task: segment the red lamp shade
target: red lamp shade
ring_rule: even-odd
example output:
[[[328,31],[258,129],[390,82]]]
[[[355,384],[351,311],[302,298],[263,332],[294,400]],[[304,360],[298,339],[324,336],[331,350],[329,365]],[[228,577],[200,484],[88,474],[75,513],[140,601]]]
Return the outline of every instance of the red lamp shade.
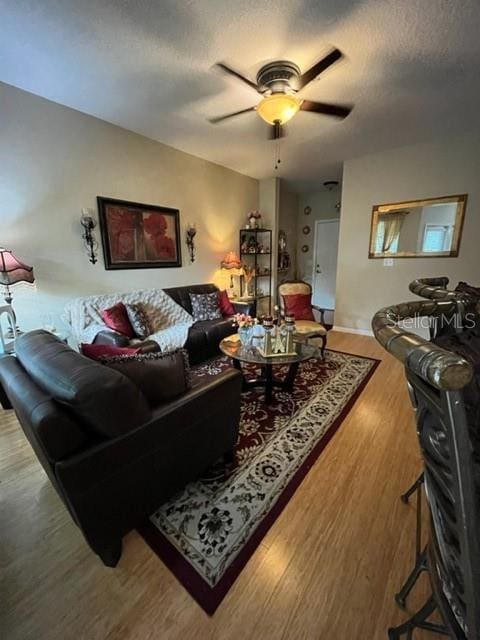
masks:
[[[230,250],[225,256],[221,263],[221,267],[225,269],[241,269],[242,265],[241,261],[238,255],[234,252]]]
[[[0,285],[9,286],[21,282],[26,282],[33,283],[34,279],[33,268],[21,262],[11,251],[1,248],[0,249]]]

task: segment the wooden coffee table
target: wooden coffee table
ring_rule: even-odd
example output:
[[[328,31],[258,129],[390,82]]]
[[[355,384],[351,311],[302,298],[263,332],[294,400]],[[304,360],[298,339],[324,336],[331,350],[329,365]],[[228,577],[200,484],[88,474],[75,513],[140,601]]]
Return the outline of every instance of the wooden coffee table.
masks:
[[[265,388],[265,400],[267,404],[271,402],[274,387],[291,392],[293,388],[296,376],[300,363],[313,357],[317,354],[318,350],[315,346],[303,343],[295,342],[296,355],[278,355],[267,358],[261,355],[255,347],[245,347],[241,344],[238,334],[234,334],[221,341],[219,347],[222,353],[231,358],[235,367],[242,372],[242,363],[251,363],[261,366],[262,372],[261,377],[250,379],[243,378],[243,389],[246,390],[260,386]],[[273,375],[273,368],[277,365],[290,365],[287,374],[282,381]]]

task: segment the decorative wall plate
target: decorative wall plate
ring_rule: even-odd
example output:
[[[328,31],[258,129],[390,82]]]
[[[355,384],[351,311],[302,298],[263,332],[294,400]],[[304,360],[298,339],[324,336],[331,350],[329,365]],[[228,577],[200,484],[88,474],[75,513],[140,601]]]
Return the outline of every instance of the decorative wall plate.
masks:
[[[304,253],[307,253],[309,250],[309,246],[305,244],[301,247],[301,251]]]
[[[307,225],[303,227],[302,231],[304,235],[306,235],[310,234],[311,228],[310,230],[310,226]]]
[[[304,214],[306,215],[310,215],[310,214],[312,210],[310,206],[306,206],[304,209]]]

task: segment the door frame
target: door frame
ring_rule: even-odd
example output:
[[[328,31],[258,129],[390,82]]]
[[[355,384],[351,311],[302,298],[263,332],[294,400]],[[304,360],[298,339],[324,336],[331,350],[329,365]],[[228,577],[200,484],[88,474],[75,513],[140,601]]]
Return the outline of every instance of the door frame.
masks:
[[[315,293],[315,281],[317,258],[317,238],[319,230],[319,225],[334,222],[340,225],[340,217],[335,218],[331,218],[325,219],[315,220],[314,227],[314,239],[313,254],[312,277],[312,301]],[[329,311],[334,311],[334,309],[329,309]],[[337,258],[338,256],[338,247],[337,249]]]

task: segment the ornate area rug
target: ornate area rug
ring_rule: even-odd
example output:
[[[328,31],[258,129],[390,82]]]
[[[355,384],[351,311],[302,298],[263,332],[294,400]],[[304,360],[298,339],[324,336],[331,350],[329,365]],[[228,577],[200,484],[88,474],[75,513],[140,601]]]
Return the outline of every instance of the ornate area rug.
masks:
[[[212,615],[250,557],[339,426],[373,373],[379,361],[349,354],[327,350],[325,363],[316,358],[300,364],[293,393],[275,390],[273,403],[266,407],[261,389],[256,389],[242,394],[240,434],[236,450],[236,460],[230,467],[219,461],[199,480],[190,484],[152,515],[148,524],[139,530],[143,537],[205,611]],[[194,369],[194,376],[201,378],[218,372],[230,366],[227,357],[221,357]],[[275,374],[280,377],[287,371],[278,366]],[[248,374],[255,375],[255,366],[249,365]]]

